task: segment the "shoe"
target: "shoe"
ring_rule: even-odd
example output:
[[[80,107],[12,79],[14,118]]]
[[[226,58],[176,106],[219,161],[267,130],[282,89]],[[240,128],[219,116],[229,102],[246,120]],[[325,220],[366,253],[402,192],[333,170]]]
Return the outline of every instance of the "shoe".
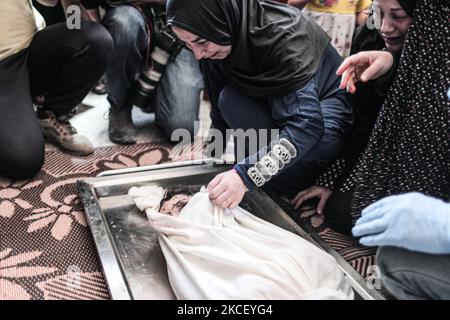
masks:
[[[44,138],[48,141],[53,143],[72,154],[84,156],[92,154],[94,152],[94,148],[89,139],[82,135],[77,133],[76,129],[72,126],[68,120],[69,116],[67,115],[56,117],[53,112],[39,108],[37,111],[37,115],[43,132]]]
[[[136,130],[132,122],[131,112],[132,106],[119,108],[111,106],[109,112],[109,136],[111,141],[115,143],[120,144],[128,145],[136,143]]]

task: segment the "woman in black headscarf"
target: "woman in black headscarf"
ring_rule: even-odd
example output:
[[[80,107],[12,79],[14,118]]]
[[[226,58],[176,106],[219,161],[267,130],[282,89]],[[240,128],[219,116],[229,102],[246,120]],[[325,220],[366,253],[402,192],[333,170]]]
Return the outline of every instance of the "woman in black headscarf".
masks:
[[[354,190],[354,182],[350,177],[352,170],[366,147],[382,105],[391,86],[396,74],[404,42],[413,19],[413,13],[417,0],[374,0],[372,12],[367,23],[357,29],[351,50],[351,57],[347,58],[340,70],[346,70],[347,65],[361,65],[359,60],[362,55],[367,61],[379,59],[376,64],[389,63],[390,67],[386,70],[378,70],[378,74],[371,74],[371,69],[366,72],[364,81],[354,82],[351,78],[348,83],[349,99],[355,113],[355,123],[343,143],[342,153],[318,178],[316,185],[298,193],[291,202],[298,208],[304,201],[316,197],[320,199],[316,209],[319,214],[325,213],[326,224],[335,230],[351,236],[352,218],[350,213],[351,201]],[[348,72],[344,74],[343,80],[346,84]],[[365,71],[363,63],[359,68]],[[367,81],[370,77],[371,81]]]
[[[246,191],[265,185],[278,192],[291,196],[301,188],[312,184],[321,170],[337,156],[344,136],[353,119],[352,111],[344,91],[339,88],[339,78],[334,74],[342,60],[329,43],[329,39],[319,26],[307,19],[298,9],[277,2],[258,0],[169,0],[167,4],[168,24],[194,53],[197,59],[202,59],[202,67],[209,96],[212,103],[211,119],[213,127],[221,132],[224,138],[226,128],[247,130],[254,129],[261,135],[261,129],[270,130],[271,141],[259,138],[259,148],[255,148],[256,141],[246,144],[236,139],[237,149],[245,147],[245,159],[236,164],[233,169],[214,178],[208,186],[211,198],[217,206],[233,208],[238,205]],[[280,130],[275,138],[272,129]]]

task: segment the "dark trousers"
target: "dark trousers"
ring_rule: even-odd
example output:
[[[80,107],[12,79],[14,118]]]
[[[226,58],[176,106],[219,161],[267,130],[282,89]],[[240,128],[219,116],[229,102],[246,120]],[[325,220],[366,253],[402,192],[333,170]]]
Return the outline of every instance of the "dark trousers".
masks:
[[[376,259],[376,264],[380,269],[382,282],[386,289],[398,299],[406,299],[410,300],[415,299],[450,300],[450,278],[448,274],[450,267],[450,255],[438,255],[415,252],[395,247],[380,247],[377,252]]]
[[[12,56],[0,61],[0,174],[13,179],[25,179],[30,178],[40,170],[44,161],[44,142],[39,123],[33,108],[32,97],[39,96],[45,96],[44,108],[53,112],[58,116],[69,113],[82,101],[105,70],[112,50],[112,38],[102,25],[90,22],[83,22],[81,30],[68,30],[64,23],[56,24],[38,32],[28,48]]]

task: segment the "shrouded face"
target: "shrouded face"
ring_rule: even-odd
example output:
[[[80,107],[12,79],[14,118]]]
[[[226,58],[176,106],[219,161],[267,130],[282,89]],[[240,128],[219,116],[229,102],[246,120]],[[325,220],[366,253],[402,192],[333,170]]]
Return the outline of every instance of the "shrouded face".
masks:
[[[172,197],[164,202],[161,206],[159,212],[165,214],[171,215],[176,217],[177,216],[178,216],[180,212],[189,201],[189,200],[193,197],[185,194],[177,194]]]
[[[379,31],[385,42],[387,48],[394,51],[399,51],[401,50],[408,31],[408,29],[413,19],[407,14],[396,0],[373,0],[374,14],[374,19],[379,22],[380,27]]]
[[[197,60],[204,59],[224,59],[231,53],[232,45],[222,46],[202,38],[192,33],[174,26],[173,25],[172,29],[177,35],[179,39],[183,41],[186,45],[194,54]]]

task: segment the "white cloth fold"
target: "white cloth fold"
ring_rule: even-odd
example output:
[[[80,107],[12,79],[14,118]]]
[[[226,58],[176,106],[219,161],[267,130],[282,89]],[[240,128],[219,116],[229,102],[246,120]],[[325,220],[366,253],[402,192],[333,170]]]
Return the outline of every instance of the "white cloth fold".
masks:
[[[133,187],[128,191],[128,195],[133,199],[133,201],[140,210],[143,211],[147,209],[153,209],[158,212],[160,203],[164,196],[165,191],[162,187],[156,186],[144,186],[142,187]]]
[[[239,207],[233,210],[216,208],[211,202],[207,192],[203,189],[193,196],[177,217],[159,213],[153,205],[145,209],[147,216],[152,227],[159,232],[159,241],[167,263],[169,279],[175,295],[180,299],[353,299],[353,291],[346,281],[334,258],[306,240],[292,233],[260,219]],[[146,193],[136,189],[129,193],[142,195]],[[144,202],[138,203],[141,207]]]

